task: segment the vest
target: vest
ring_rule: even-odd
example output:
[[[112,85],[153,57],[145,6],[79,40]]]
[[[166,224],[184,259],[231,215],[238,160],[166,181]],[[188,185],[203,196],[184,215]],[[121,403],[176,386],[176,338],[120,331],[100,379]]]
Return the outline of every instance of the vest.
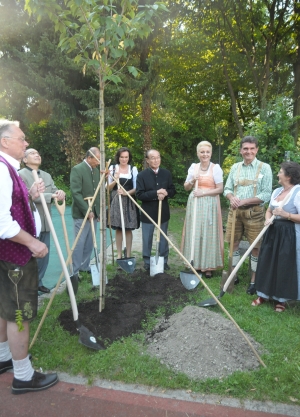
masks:
[[[4,158],[0,156],[0,162],[4,163],[8,169],[13,182],[12,203],[11,209],[10,209],[12,218],[18,223],[20,227],[31,235],[36,237],[36,231],[34,218],[29,205],[28,192],[25,184],[16,171]],[[12,241],[8,239],[0,239],[0,260],[16,264],[17,265],[23,266],[28,263],[32,256],[31,251],[24,245]]]

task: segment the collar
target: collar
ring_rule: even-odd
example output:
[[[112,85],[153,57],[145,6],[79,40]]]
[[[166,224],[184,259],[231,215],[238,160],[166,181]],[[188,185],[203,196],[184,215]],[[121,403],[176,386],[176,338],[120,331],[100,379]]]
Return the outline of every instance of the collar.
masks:
[[[150,169],[156,174],[157,174],[159,170],[159,168],[156,169],[158,170],[155,170],[151,168]]]
[[[25,166],[25,168],[32,172],[34,170],[28,166]],[[40,170],[38,168],[37,173],[40,174]]]
[[[84,160],[83,160],[90,169],[92,172],[93,169],[88,163],[85,158]]]
[[[243,159],[242,165],[245,166],[250,166],[255,167],[255,165],[256,165],[258,161],[256,157],[254,159],[250,164],[246,165],[244,162],[244,161]]]
[[[19,161],[7,154],[1,151],[0,150],[0,155],[11,165],[17,170],[21,169],[20,168],[20,164]]]

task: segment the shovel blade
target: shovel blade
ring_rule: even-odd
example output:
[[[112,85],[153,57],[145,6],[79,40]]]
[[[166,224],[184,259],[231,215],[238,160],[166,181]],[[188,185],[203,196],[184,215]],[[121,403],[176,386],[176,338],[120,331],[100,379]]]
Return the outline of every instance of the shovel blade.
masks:
[[[156,262],[156,255],[150,257],[150,276],[152,277],[160,273],[164,273],[164,257],[158,257],[158,259]]]
[[[79,343],[89,348],[96,350],[104,350],[105,348],[101,343],[90,330],[89,330],[84,326],[77,320],[75,323],[77,329],[79,333]]]
[[[94,286],[99,286],[100,284],[100,272],[96,265],[92,264],[94,265],[90,265],[92,278],[92,282]]]
[[[217,305],[217,303],[215,299],[214,298],[211,298],[207,299],[203,301],[198,304],[199,307],[208,307]]]
[[[180,279],[182,283],[186,289],[191,290],[197,287],[197,286],[200,282],[200,279],[191,271],[181,271],[180,274]]]
[[[118,265],[127,273],[133,273],[135,269],[136,265],[136,261],[135,257],[132,257],[128,258],[121,258],[116,260]]]

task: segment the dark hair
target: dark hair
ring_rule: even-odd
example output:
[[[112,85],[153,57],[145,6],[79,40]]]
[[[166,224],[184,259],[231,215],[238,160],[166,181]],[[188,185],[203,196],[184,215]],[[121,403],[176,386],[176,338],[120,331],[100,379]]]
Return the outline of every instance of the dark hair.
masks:
[[[252,136],[247,136],[243,137],[240,143],[240,148],[242,148],[242,145],[245,143],[254,143],[258,148],[258,141],[256,137]]]
[[[120,163],[119,160],[121,153],[126,152],[128,152],[129,156],[128,164],[131,164],[132,160],[132,155],[130,150],[126,147],[121,147],[123,148],[120,148],[117,152],[115,156],[115,164],[119,164]]]
[[[284,162],[280,164],[280,166],[283,170],[285,175],[288,177],[290,177],[290,183],[293,185],[300,184],[300,166],[298,163],[294,162]]]

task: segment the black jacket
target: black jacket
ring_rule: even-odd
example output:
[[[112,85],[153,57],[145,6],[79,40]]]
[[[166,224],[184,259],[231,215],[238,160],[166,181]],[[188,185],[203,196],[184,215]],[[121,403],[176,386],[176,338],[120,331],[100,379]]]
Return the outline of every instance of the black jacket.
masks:
[[[170,213],[168,199],[173,197],[176,193],[171,174],[167,169],[160,168],[157,174],[150,168],[148,168],[137,174],[136,193],[136,197],[142,201],[142,208],[157,224],[158,216],[158,205],[157,190],[164,188],[168,192],[168,196],[162,202],[162,207],[161,222],[164,223],[170,219]],[[151,223],[151,221],[141,212],[141,221],[145,223]]]

